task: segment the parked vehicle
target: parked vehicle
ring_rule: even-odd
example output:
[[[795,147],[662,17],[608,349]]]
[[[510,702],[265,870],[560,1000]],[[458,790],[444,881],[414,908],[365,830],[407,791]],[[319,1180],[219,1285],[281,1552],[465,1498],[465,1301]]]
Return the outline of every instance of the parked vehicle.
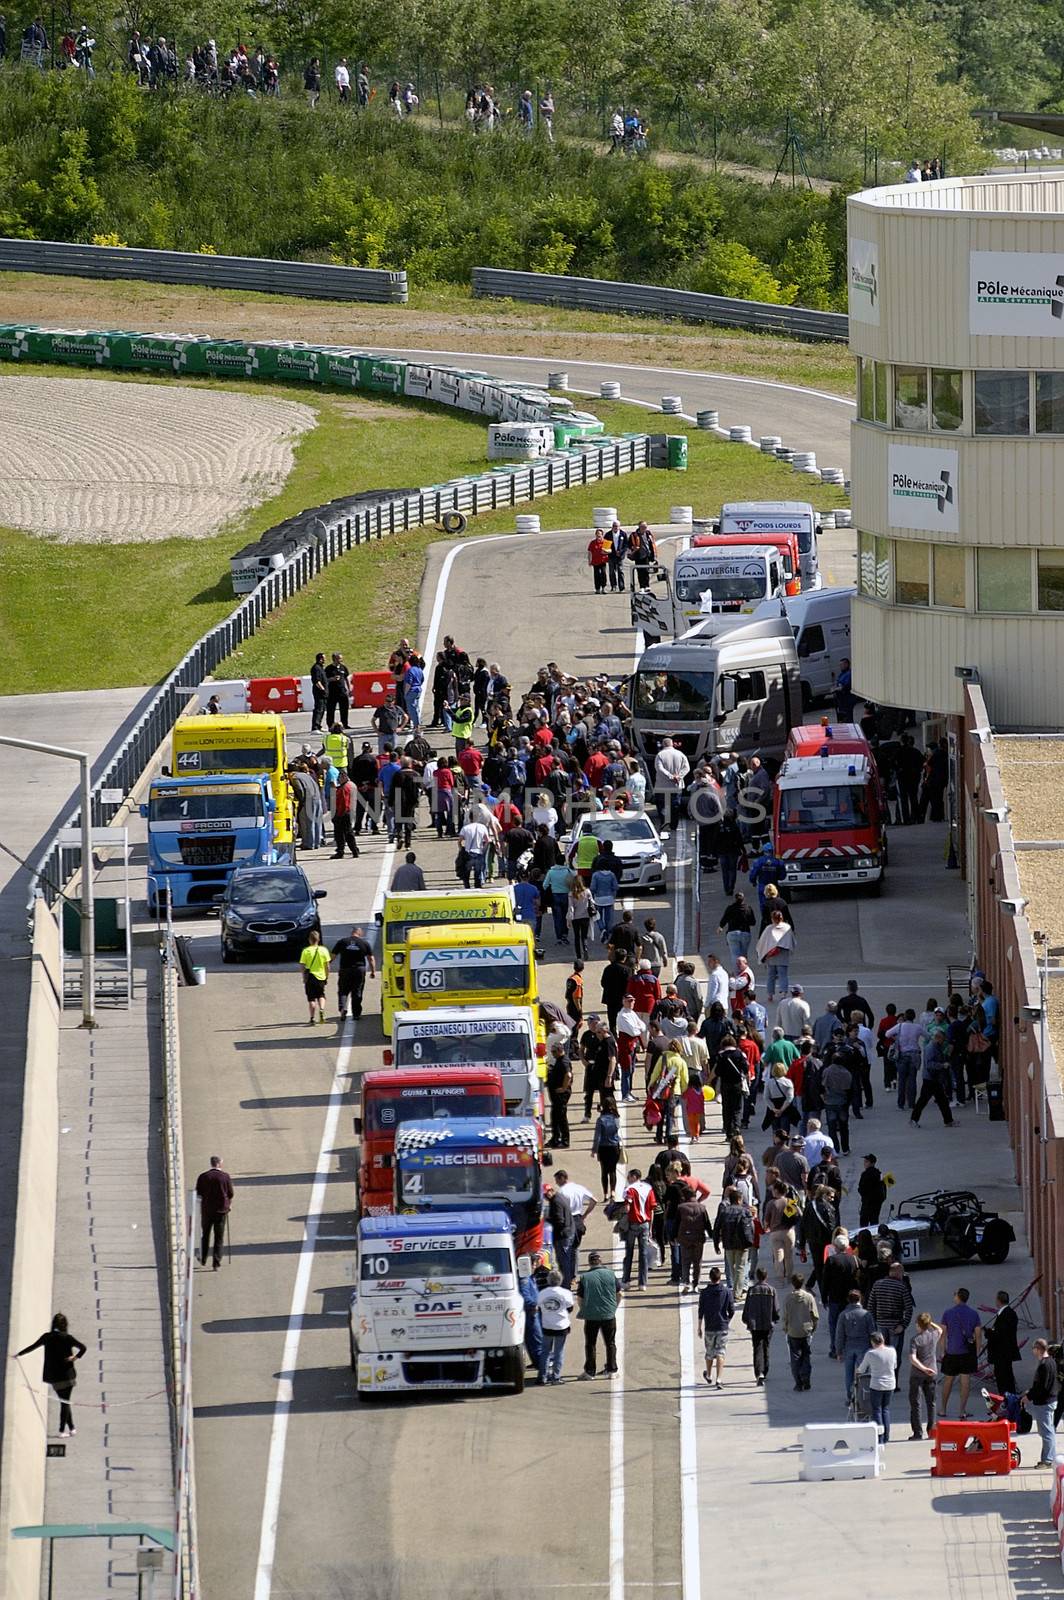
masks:
[[[810,888],[851,884],[867,884],[875,894],[880,892],[887,864],[887,808],[878,772],[870,753],[818,755],[785,759],[775,781],[773,808],[773,848],[786,869],[785,886]]]
[[[790,625],[783,617],[745,623],[719,635],[704,637],[697,626],[680,640],[654,645],[643,652],[632,680],[632,732],[638,754],[651,768],[662,739],[668,735],[693,764],[725,751],[747,754],[758,753],[776,762],[782,757],[789,729],[796,720],[800,702],[798,662]]]
[[[716,522],[709,523],[695,519],[690,547],[692,551],[731,548],[761,549],[770,545],[778,551],[784,576],[784,587],[786,595],[795,596],[801,592],[801,568],[797,536],[792,533],[778,531],[761,534],[749,533],[720,533]]]
[[[296,865],[280,865],[239,868],[233,872],[223,893],[217,897],[221,926],[221,954],[223,962],[230,962],[240,955],[273,952],[290,957],[299,955],[305,947],[311,930],[322,932],[317,902],[326,897],[327,890],[312,888],[303,870]]]
[[[409,982],[406,1009],[423,1012],[443,1006],[504,1004],[532,1008],[537,1018],[537,1038],[546,1043],[546,1033],[539,1019],[538,988],[533,932],[527,924],[499,922],[413,928],[406,939]]]
[[[294,818],[295,808],[288,773],[285,727],[282,717],[273,712],[183,717],[176,722],[172,735],[172,774],[177,777],[229,775],[245,777],[264,773],[269,780],[274,804],[273,820],[274,841],[279,859],[295,860]]]
[[[533,1270],[527,1256],[517,1260],[509,1215],[498,1207],[479,1210],[434,1211],[430,1214],[363,1218],[359,1223],[356,1259],[356,1286],[349,1299],[350,1358],[360,1401],[402,1392],[503,1387],[520,1394],[525,1384],[524,1307],[519,1283]]]
[[[755,618],[780,615],[780,607],[792,626],[800,669],[803,707],[808,709],[815,701],[832,697],[842,661],[851,657],[851,606],[856,590],[845,586],[818,589],[779,601],[765,601],[754,613]]]
[[[383,1064],[408,1073],[429,1068],[496,1067],[502,1075],[506,1114],[542,1117],[546,1046],[538,1037],[536,1014],[529,1006],[489,1005],[434,1008],[430,1011],[398,1011],[393,1016],[391,1046],[384,1049]]]
[[[140,806],[140,814],[148,821],[148,906],[151,911],[166,894],[174,910],[199,905],[212,905],[233,871],[242,866],[273,864],[278,859],[273,837],[274,804],[268,778],[262,774],[242,778],[224,776],[152,779],[147,802]]]
[[[407,1005],[406,975],[407,939],[411,929],[484,922],[511,923],[514,919],[514,900],[512,886],[505,884],[482,889],[431,890],[385,894],[383,908],[376,918],[381,928],[382,1028],[386,1038],[390,1038],[394,1013]]]
[[[647,812],[615,811],[608,809],[582,815],[576,823],[572,833],[559,840],[568,864],[575,865],[581,839],[589,835],[600,841],[610,840],[621,871],[621,891],[641,889],[663,892],[665,888],[668,857],[656,827]],[[590,869],[583,868],[580,875],[590,881]]]
[[[878,1236],[888,1240],[908,1268],[943,1265],[977,1256],[982,1263],[997,1265],[1005,1261],[1016,1236],[1011,1224],[998,1214],[985,1208],[975,1193],[971,1191],[940,1190],[913,1196],[891,1207],[887,1221],[878,1225]]]
[[[396,1132],[404,1122],[463,1117],[499,1118],[507,1113],[501,1070],[495,1065],[483,1063],[475,1065],[428,1065],[365,1073],[359,1081],[360,1107],[354,1119],[354,1131],[359,1143],[356,1149],[356,1215],[386,1215],[394,1211],[394,1182],[393,1161]]]
[[[743,533],[758,536],[771,533],[793,534],[797,541],[802,592],[818,588],[821,582],[818,557],[818,541],[821,531],[821,516],[810,503],[799,502],[733,502],[722,505],[718,528],[721,534]]]

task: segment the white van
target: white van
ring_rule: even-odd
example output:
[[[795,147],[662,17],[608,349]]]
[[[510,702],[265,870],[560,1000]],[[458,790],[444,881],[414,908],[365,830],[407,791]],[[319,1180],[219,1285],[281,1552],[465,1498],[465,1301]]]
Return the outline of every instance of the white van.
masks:
[[[820,588],[782,601],[783,611],[792,627],[799,664],[803,708],[807,708],[816,700],[830,697],[834,692],[837,676],[843,660],[851,657],[851,607],[856,591],[853,587]],[[768,601],[755,612],[755,618],[778,616],[780,602]]]
[[[392,1018],[391,1048],[384,1051],[384,1065],[412,1071],[422,1067],[497,1066],[502,1075],[507,1115],[542,1117],[545,1066],[537,1036],[536,1019],[530,1007],[500,1005],[445,1007],[424,1011],[397,1011]]]

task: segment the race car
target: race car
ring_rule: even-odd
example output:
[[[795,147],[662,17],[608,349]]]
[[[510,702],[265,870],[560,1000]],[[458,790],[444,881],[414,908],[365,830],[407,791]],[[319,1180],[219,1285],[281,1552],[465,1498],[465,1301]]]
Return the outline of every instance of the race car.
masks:
[[[999,1264],[1005,1260],[1016,1237],[1012,1226],[998,1214],[986,1210],[977,1196],[971,1191],[940,1190],[911,1197],[892,1207],[887,1221],[879,1225],[877,1231],[880,1238],[890,1243],[896,1255],[909,1269],[942,1265],[976,1256],[985,1264]]]

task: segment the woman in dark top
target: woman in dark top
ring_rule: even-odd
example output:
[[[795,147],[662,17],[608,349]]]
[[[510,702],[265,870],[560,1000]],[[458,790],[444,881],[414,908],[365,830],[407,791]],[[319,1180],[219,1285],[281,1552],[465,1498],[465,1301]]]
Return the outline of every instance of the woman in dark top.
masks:
[[[55,1313],[50,1330],[43,1334],[33,1343],[16,1353],[21,1357],[40,1347],[44,1349],[43,1380],[52,1387],[60,1401],[59,1434],[68,1430],[72,1437],[76,1433],[69,1399],[76,1381],[76,1360],[85,1355],[87,1347],[69,1333],[67,1318],[63,1313]]]

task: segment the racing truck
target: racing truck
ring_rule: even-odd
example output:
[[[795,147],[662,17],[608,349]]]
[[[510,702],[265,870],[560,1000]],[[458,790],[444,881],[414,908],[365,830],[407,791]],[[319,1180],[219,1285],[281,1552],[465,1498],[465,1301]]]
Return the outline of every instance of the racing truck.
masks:
[[[351,1364],[360,1401],[401,1392],[505,1387],[518,1394],[524,1387],[525,1355],[523,1345],[525,1316],[520,1283],[532,1270],[528,1257],[516,1258],[510,1216],[502,1209],[435,1211],[428,1214],[365,1217],[359,1222],[355,1287],[350,1297],[349,1326]]]

